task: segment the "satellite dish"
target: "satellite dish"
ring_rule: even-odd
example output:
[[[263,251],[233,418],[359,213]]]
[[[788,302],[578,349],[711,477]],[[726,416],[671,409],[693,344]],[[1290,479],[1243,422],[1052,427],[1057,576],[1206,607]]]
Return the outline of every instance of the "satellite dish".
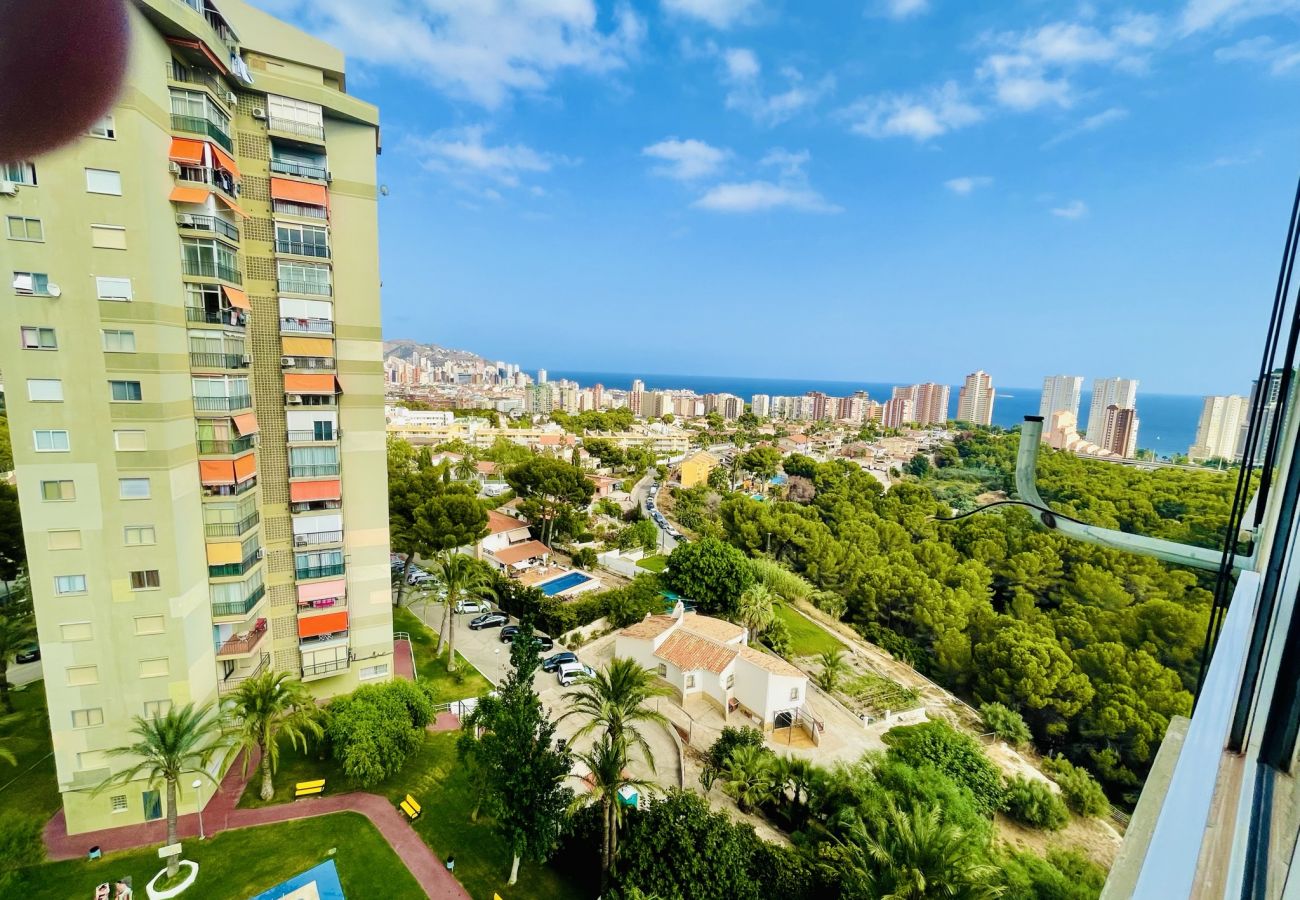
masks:
[[[380,186],[380,194],[384,196],[389,196],[389,187],[385,184]]]
[[[57,298],[57,297],[61,296],[61,288],[56,284],[47,284],[47,292],[49,296]]]

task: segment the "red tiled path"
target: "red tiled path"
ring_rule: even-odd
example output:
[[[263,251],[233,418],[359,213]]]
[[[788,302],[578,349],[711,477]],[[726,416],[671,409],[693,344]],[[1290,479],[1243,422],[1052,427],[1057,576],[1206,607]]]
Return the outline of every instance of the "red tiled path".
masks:
[[[366,816],[385,838],[431,899],[438,900],[470,900],[470,896],[402,816],[385,797],[363,792],[311,798],[255,809],[237,809],[236,805],[244,787],[241,756],[230,768],[214,797],[203,812],[205,832],[209,834],[235,829],[314,817],[342,811],[354,811]],[[98,845],[104,853],[163,843],[166,838],[166,819],[71,836],[67,835],[64,814],[61,809],[45,827],[44,835],[48,856],[52,861],[83,857],[90,847]],[[196,838],[198,834],[198,816],[194,813],[178,816],[178,833],[181,839]],[[250,774],[256,774],[255,762],[250,768]]]
[[[415,681],[415,670],[413,656],[413,648],[410,642],[406,640],[394,640],[394,675],[411,681]]]

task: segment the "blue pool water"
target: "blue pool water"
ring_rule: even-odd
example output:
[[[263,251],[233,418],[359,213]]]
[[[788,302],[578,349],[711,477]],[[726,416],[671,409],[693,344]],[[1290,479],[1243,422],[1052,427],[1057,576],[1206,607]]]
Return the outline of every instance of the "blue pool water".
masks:
[[[331,859],[310,869],[255,897],[250,900],[278,900],[293,892],[314,882],[319,896],[320,900],[346,900],[343,892],[334,861]]]
[[[547,596],[553,596],[563,591],[591,580],[589,577],[578,572],[570,572],[558,578],[539,585],[540,590]]]

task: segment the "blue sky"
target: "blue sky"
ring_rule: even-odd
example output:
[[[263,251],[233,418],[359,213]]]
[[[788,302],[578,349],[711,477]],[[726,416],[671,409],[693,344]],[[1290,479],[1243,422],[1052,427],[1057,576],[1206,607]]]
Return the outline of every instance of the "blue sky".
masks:
[[[1245,392],[1258,359],[1297,171],[1300,0],[1188,0],[1160,3],[1061,3],[1044,0],[816,0],[254,0],[349,53],[349,90],[380,106],[383,124],[381,235],[385,335],[433,341],[528,365],[572,369],[952,382],[979,367],[1000,385],[1033,385],[1050,372],[1137,377],[1150,392]]]

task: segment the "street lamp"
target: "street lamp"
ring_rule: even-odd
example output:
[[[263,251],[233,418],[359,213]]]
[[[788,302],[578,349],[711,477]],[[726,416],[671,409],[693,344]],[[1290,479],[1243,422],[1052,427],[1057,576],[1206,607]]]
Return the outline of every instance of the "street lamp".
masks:
[[[196,800],[200,833],[199,840],[205,840],[204,828],[202,814],[202,803],[201,794],[202,780],[197,778],[191,783],[196,792]]]

